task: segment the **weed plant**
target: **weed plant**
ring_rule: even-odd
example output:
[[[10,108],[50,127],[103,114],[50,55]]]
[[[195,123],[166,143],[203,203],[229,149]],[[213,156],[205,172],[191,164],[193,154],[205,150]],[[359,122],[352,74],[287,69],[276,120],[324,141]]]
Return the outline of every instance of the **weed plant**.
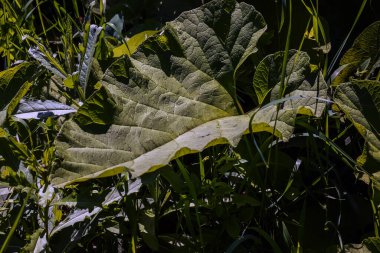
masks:
[[[236,122],[245,122],[246,130],[238,134],[241,139],[238,143],[227,142],[228,138],[212,139],[200,153],[184,148],[167,163],[148,167],[136,177],[133,171],[119,171],[119,166],[99,175],[88,167],[78,172],[83,178],[70,178],[56,174],[71,160],[65,152],[81,141],[81,131],[92,136],[83,147],[95,150],[93,144],[113,127],[123,106],[105,78],[108,74],[126,87],[131,85],[135,69],[140,60],[151,55],[164,58],[169,54],[180,57],[179,49],[171,44],[170,31],[164,23],[175,18],[183,10],[216,3],[240,5],[234,1],[184,1],[183,5],[175,1],[95,1],[88,4],[84,1],[2,0],[0,11],[1,32],[0,43],[3,70],[0,74],[0,252],[278,252],[354,252],[358,248],[372,252],[380,252],[379,226],[380,107],[380,22],[373,23],[354,41],[353,31],[373,3],[363,0],[353,19],[346,18],[352,25],[340,45],[333,45],[329,32],[334,24],[328,24],[320,14],[320,0],[254,1],[266,21],[267,29],[259,39],[254,51],[233,71],[233,92],[224,87],[231,96],[236,112]],[[301,81],[317,85],[310,98],[299,86],[290,92],[298,65],[307,72]],[[255,77],[263,67],[268,69],[266,84],[275,83],[260,97]],[[295,114],[293,123],[282,117],[286,106],[309,98]],[[272,108],[274,117],[262,130],[256,125],[258,114]],[[209,12],[193,11],[198,15],[230,14],[228,8],[214,10],[210,6]],[[77,169],[87,165],[77,151]],[[307,107],[322,106],[323,110],[304,113]],[[292,127],[289,137],[285,137],[284,122]],[[169,67],[160,66],[163,72],[175,75]],[[95,165],[102,153],[91,155]],[[144,139],[155,142],[153,133],[149,133]],[[111,160],[102,162],[113,166],[121,163]],[[140,142],[130,139],[128,145],[139,146]],[[214,118],[203,123],[211,129]],[[69,127],[74,123],[79,126],[77,133]],[[125,137],[116,135],[108,143]],[[67,137],[65,129],[70,130],[73,138]],[[272,98],[274,87],[278,87],[277,95]],[[161,158],[152,156],[147,163]],[[139,87],[149,84],[135,81]],[[242,29],[237,36],[245,37]],[[213,30],[223,30],[222,24]]]

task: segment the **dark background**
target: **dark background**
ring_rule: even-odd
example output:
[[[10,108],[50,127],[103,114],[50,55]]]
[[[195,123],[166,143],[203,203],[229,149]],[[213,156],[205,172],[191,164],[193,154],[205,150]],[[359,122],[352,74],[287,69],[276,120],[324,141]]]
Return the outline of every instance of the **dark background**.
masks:
[[[143,30],[152,29],[158,29],[163,26],[165,22],[175,19],[181,12],[198,7],[209,0],[107,0],[107,20],[111,19],[113,15],[119,13],[123,15],[125,25],[123,31],[125,35],[130,36]],[[363,1],[361,0],[319,0],[319,9],[321,17],[327,21],[329,31],[327,35],[331,38],[332,48],[329,56],[331,59],[347,35],[353,23]],[[268,30],[276,31],[276,19],[280,14],[280,4],[289,4],[289,0],[244,0],[253,6],[262,13],[268,24]],[[365,27],[380,19],[380,0],[368,0],[365,8],[357,24],[346,45],[346,49],[350,47],[353,41]],[[302,37],[309,15],[300,0],[293,0],[293,28],[291,48],[297,48]],[[283,39],[286,33],[286,24],[279,37]],[[84,12],[86,1],[79,1]],[[67,1],[66,5],[69,10],[71,1]],[[312,1],[316,4],[316,0]],[[277,2],[277,10],[275,2]]]
[[[130,36],[144,30],[155,29],[160,29],[166,22],[175,19],[181,12],[198,7],[209,0],[107,0],[106,22],[108,21],[116,14],[122,15],[124,19],[123,35]],[[319,11],[321,16],[328,24],[327,33],[331,40],[332,49],[328,56],[331,59],[345,38],[349,31],[361,6],[363,0],[319,0]],[[277,31],[277,19],[281,14],[281,4],[289,4],[289,0],[244,0],[253,6],[262,13],[268,25],[268,31],[273,32],[274,36],[271,41],[277,40],[277,47],[270,49],[268,53],[283,49],[287,29],[286,25],[288,21],[285,18],[285,24],[280,34]],[[343,52],[351,46],[354,40],[360,33],[366,27],[375,21],[380,20],[380,0],[368,0],[366,7],[345,47]],[[293,0],[293,20],[291,48],[298,48],[300,42],[304,33],[307,22],[310,16],[307,12],[300,0]],[[78,20],[79,25],[86,16],[86,12],[89,0],[57,0],[59,4],[65,7],[68,12],[73,18]],[[57,13],[52,5],[52,1],[45,1],[40,5],[43,16],[53,21]],[[37,34],[42,34],[42,29],[36,9],[33,13],[36,17],[34,20],[34,24]],[[76,17],[73,7],[73,2],[77,2],[80,17]],[[50,39],[56,40],[61,34],[54,35],[54,31],[49,32]],[[28,8],[30,9],[34,7],[35,2],[33,1]],[[312,0],[314,3],[318,0]],[[96,22],[95,18],[92,22]]]

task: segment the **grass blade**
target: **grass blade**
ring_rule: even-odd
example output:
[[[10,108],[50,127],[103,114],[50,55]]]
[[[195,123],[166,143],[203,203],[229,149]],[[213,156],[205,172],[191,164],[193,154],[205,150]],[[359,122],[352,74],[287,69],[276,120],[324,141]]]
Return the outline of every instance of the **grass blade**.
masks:
[[[12,226],[10,231],[5,240],[0,250],[0,253],[3,253],[7,247],[18,225],[20,221],[22,215],[24,211],[26,205],[29,199],[31,193],[31,189],[30,188],[25,199],[21,207],[21,208],[18,213],[15,221]]]
[[[332,61],[327,71],[327,77],[331,75],[330,74],[333,69],[345,46],[359,19],[363,11],[365,6],[366,6],[367,0],[363,0],[360,8],[353,24],[349,32],[345,38],[343,42],[337,52],[334,56]]]

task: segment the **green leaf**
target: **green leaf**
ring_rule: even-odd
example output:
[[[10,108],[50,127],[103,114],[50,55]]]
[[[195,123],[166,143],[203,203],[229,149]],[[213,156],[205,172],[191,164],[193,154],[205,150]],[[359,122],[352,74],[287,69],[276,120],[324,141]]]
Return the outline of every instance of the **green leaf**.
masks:
[[[314,115],[318,103],[314,99],[326,85],[317,75],[299,81],[298,85],[289,85],[285,100],[278,101],[245,115],[239,115],[234,100],[234,73],[247,56],[254,52],[256,43],[266,26],[260,14],[249,4],[218,0],[209,3],[197,9],[186,12],[174,21],[169,23],[159,36],[148,38],[129,59],[122,58],[113,63],[105,73],[102,84],[108,92],[107,99],[114,101],[115,107],[109,114],[111,120],[104,123],[92,115],[94,108],[86,108],[88,122],[96,122],[95,127],[87,127],[87,121],[69,120],[64,124],[56,141],[56,149],[61,162],[54,175],[52,181],[55,186],[61,186],[90,179],[109,176],[128,171],[133,178],[166,165],[172,160],[186,154],[198,152],[208,147],[220,144],[237,145],[242,135],[249,132],[248,125],[253,114],[253,131],[268,131],[272,133],[276,124],[275,134],[285,140],[289,139],[294,127],[294,123],[297,113],[305,113]],[[281,102],[282,107],[277,116],[277,107]]]
[[[363,62],[370,59],[370,62],[366,69],[371,72],[371,70],[375,63],[380,60],[380,21],[376,21],[365,29],[356,39],[352,47],[345,53],[340,62],[340,65],[348,65],[345,70],[340,73],[334,81],[334,84],[338,84],[347,81],[348,77],[353,75]]]
[[[357,62],[361,63],[371,57],[371,66],[375,63],[380,56],[380,20],[372,24],[365,29],[356,39],[353,45],[344,55],[341,60],[340,64],[342,65],[350,63]]]
[[[32,85],[31,80],[33,76],[33,72],[35,71],[35,65],[31,63],[23,63],[11,68],[0,72],[0,126],[2,126],[6,120],[12,113],[15,109],[20,101],[26,94],[29,90]]]
[[[26,252],[35,252],[37,244],[37,242],[39,239],[41,234],[43,233],[43,229],[42,228],[38,228],[40,229],[35,230],[31,236],[30,237],[30,242],[26,244],[23,248],[23,251]],[[38,252],[37,250],[36,252]]]
[[[116,105],[110,96],[107,90],[102,87],[87,99],[84,103],[78,110],[77,114],[75,115],[74,120],[83,126],[106,125],[108,125],[112,123],[114,112]]]
[[[10,116],[18,106],[20,102],[27,93],[32,85],[32,83],[28,81],[26,81],[22,86],[17,93],[13,98],[13,99],[7,106],[7,116]]]
[[[151,210],[145,210],[144,212],[140,212],[140,223],[138,224],[140,232],[144,241],[149,247],[150,248],[155,251],[159,250],[159,244],[155,231],[155,216],[154,212],[150,209]]]
[[[262,105],[268,96],[270,103],[264,105],[260,110],[249,114],[253,116],[252,125],[252,131],[255,132],[267,131],[287,142],[292,135],[297,114],[320,117],[325,108],[325,102],[328,101],[328,88],[321,72],[312,72],[310,65],[310,58],[305,52],[293,50],[290,51],[285,73],[285,90],[281,92],[281,76],[282,60],[284,56],[284,52],[278,52],[264,58],[259,64],[253,79],[253,84],[260,104]]]
[[[42,46],[38,47],[31,47],[28,51],[30,55],[31,56],[35,59],[43,66],[50,71],[55,75],[63,79],[65,79],[67,75],[64,70],[60,65],[55,58],[51,56],[47,50],[43,50],[46,52],[44,52],[40,50],[44,47]]]
[[[17,141],[14,137],[7,133],[4,129],[0,128],[0,146],[2,147],[0,150],[0,155],[4,157],[3,158],[9,162],[16,162],[17,159],[22,160],[27,160],[30,155],[28,148],[24,144]]]
[[[128,39],[126,44],[123,44],[113,49],[113,56],[115,57],[119,57],[125,55],[131,56],[144,41],[150,37],[156,34],[158,31],[152,30],[148,30],[139,33],[133,36],[129,39]]]
[[[174,22],[169,22],[159,36],[149,38],[131,58],[129,62],[123,58],[114,63],[105,74],[102,84],[109,92],[117,107],[113,116],[113,124],[96,134],[85,132],[73,121],[67,122],[62,129],[57,144],[57,152],[64,160],[61,168],[57,170],[54,180],[55,184],[85,180],[89,178],[114,175],[130,168],[135,176],[140,175],[150,168],[154,169],[166,164],[172,159],[187,153],[200,151],[208,145],[230,142],[235,145],[246,128],[249,116],[234,117],[223,120],[216,119],[238,115],[234,102],[228,91],[234,94],[233,79],[234,71],[243,60],[254,52],[257,41],[266,28],[263,18],[253,7],[244,3],[240,4],[233,1],[213,1],[197,9],[183,13]],[[142,155],[161,157],[163,161],[144,161]],[[195,140],[189,144],[185,142],[191,139]],[[132,169],[130,162],[136,165]],[[140,158],[141,162],[133,160]],[[240,123],[240,127],[233,127]],[[82,112],[79,108],[78,115]]]
[[[51,231],[51,235],[54,235],[62,231],[62,230],[72,226],[79,222],[85,221],[86,219],[94,216],[103,211],[105,207],[109,206],[110,204],[118,202],[123,199],[124,196],[128,196],[135,193],[139,191],[142,186],[141,178],[140,180],[139,178],[134,180],[128,180],[128,187],[127,191],[118,189],[114,186],[108,194],[107,194],[101,203],[99,199],[92,196],[88,198],[90,192],[85,192],[81,191],[80,195],[74,198],[70,196],[60,200],[53,203],[55,207],[56,206],[76,207],[73,213],[71,213],[62,221]]]
[[[272,91],[271,100],[277,99],[281,97],[279,91],[281,80],[281,75],[282,63],[284,55],[284,52],[277,52],[277,53],[269,55],[262,60],[259,64],[254,75],[253,82],[253,86],[255,90],[260,105],[262,105],[267,95]],[[305,79],[306,75],[310,73],[309,63],[310,59],[308,55],[304,52],[300,52],[295,50],[290,50],[288,60],[286,67],[286,74],[285,79],[287,83],[287,88],[288,90],[298,86]]]
[[[102,27],[98,27],[98,26],[93,24],[90,27],[87,43],[83,61],[82,61],[80,70],[79,75],[79,80],[80,84],[84,91],[86,91],[88,80],[90,75],[91,67],[93,62],[95,49],[96,49],[97,40],[99,35],[102,30]]]
[[[371,172],[375,173],[376,178],[380,179],[380,176],[378,172],[378,168],[380,164],[380,123],[379,119],[380,113],[380,82],[366,80],[362,81],[358,80],[353,80],[350,82],[339,85],[334,96],[334,101],[346,115],[366,141],[364,147],[366,154],[361,157],[360,161],[371,168]]]
[[[258,111],[249,114],[253,116],[252,125],[252,132],[258,132],[266,131],[286,141],[289,140],[293,132],[297,114],[320,117],[325,108],[325,103],[328,97],[327,92],[328,88],[321,72],[308,74],[305,78],[300,80],[296,76],[297,81],[288,86],[286,90],[287,91],[284,98],[271,101],[270,103],[265,105]],[[280,84],[277,84],[273,89],[271,96],[275,97],[280,89]]]
[[[23,86],[26,81],[31,81],[33,75],[35,70],[35,65],[31,63],[22,63],[14,67],[0,72],[0,110],[4,110],[6,106],[10,103]]]

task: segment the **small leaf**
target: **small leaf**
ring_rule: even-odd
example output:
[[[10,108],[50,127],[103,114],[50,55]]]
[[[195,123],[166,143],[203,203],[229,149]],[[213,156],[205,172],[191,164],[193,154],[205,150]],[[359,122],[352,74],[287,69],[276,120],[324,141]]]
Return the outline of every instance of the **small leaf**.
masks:
[[[84,91],[86,91],[87,84],[91,69],[91,67],[96,46],[97,39],[103,27],[99,27],[93,24],[90,27],[86,49],[83,61],[82,62],[80,71],[79,76],[79,81]]]
[[[42,228],[38,228],[40,229],[35,230],[33,234],[30,237],[30,242],[23,247],[23,252],[39,252],[43,251],[43,247],[40,247],[45,243],[43,243],[40,241],[37,246],[37,242],[40,240],[40,236],[43,232],[43,230]]]
[[[363,244],[369,249],[369,252],[380,252],[380,238],[376,237],[370,237],[363,240]]]
[[[19,104],[20,102],[27,93],[32,85],[33,84],[27,81],[23,85],[17,93],[13,98],[13,99],[8,105],[6,110],[8,116],[12,115],[12,114]]]
[[[68,76],[64,81],[64,85],[70,89],[73,89],[75,86],[75,84],[78,80],[78,76],[76,75],[68,75]]]
[[[112,28],[110,26],[106,26],[106,30],[105,28],[106,34],[107,34],[119,39],[120,39],[121,31],[123,31],[124,27],[124,16],[118,13],[119,14],[115,14],[110,20],[109,23],[113,24],[113,25],[116,30],[116,31]]]
[[[254,75],[253,82],[253,86],[258,99],[260,105],[263,103],[267,95],[274,89],[271,94],[271,100],[282,98],[279,93],[280,88],[282,64],[284,56],[284,52],[277,52],[277,53],[266,56],[259,64]],[[294,87],[298,87],[300,83],[304,80],[307,74],[309,74],[309,63],[310,59],[308,55],[304,52],[300,52],[295,50],[290,50],[286,67],[286,72],[285,81],[289,91]]]
[[[96,125],[108,125],[112,123],[113,119],[114,112],[116,108],[116,104],[111,97],[106,89],[102,87],[87,99],[82,106],[78,109],[77,113],[74,118],[74,120],[83,126]]]
[[[59,70],[56,66],[59,65],[51,56],[49,57],[43,53],[40,49],[31,47],[28,51],[31,56],[43,65],[46,69],[50,70],[53,74],[65,80],[66,74],[61,67]]]

